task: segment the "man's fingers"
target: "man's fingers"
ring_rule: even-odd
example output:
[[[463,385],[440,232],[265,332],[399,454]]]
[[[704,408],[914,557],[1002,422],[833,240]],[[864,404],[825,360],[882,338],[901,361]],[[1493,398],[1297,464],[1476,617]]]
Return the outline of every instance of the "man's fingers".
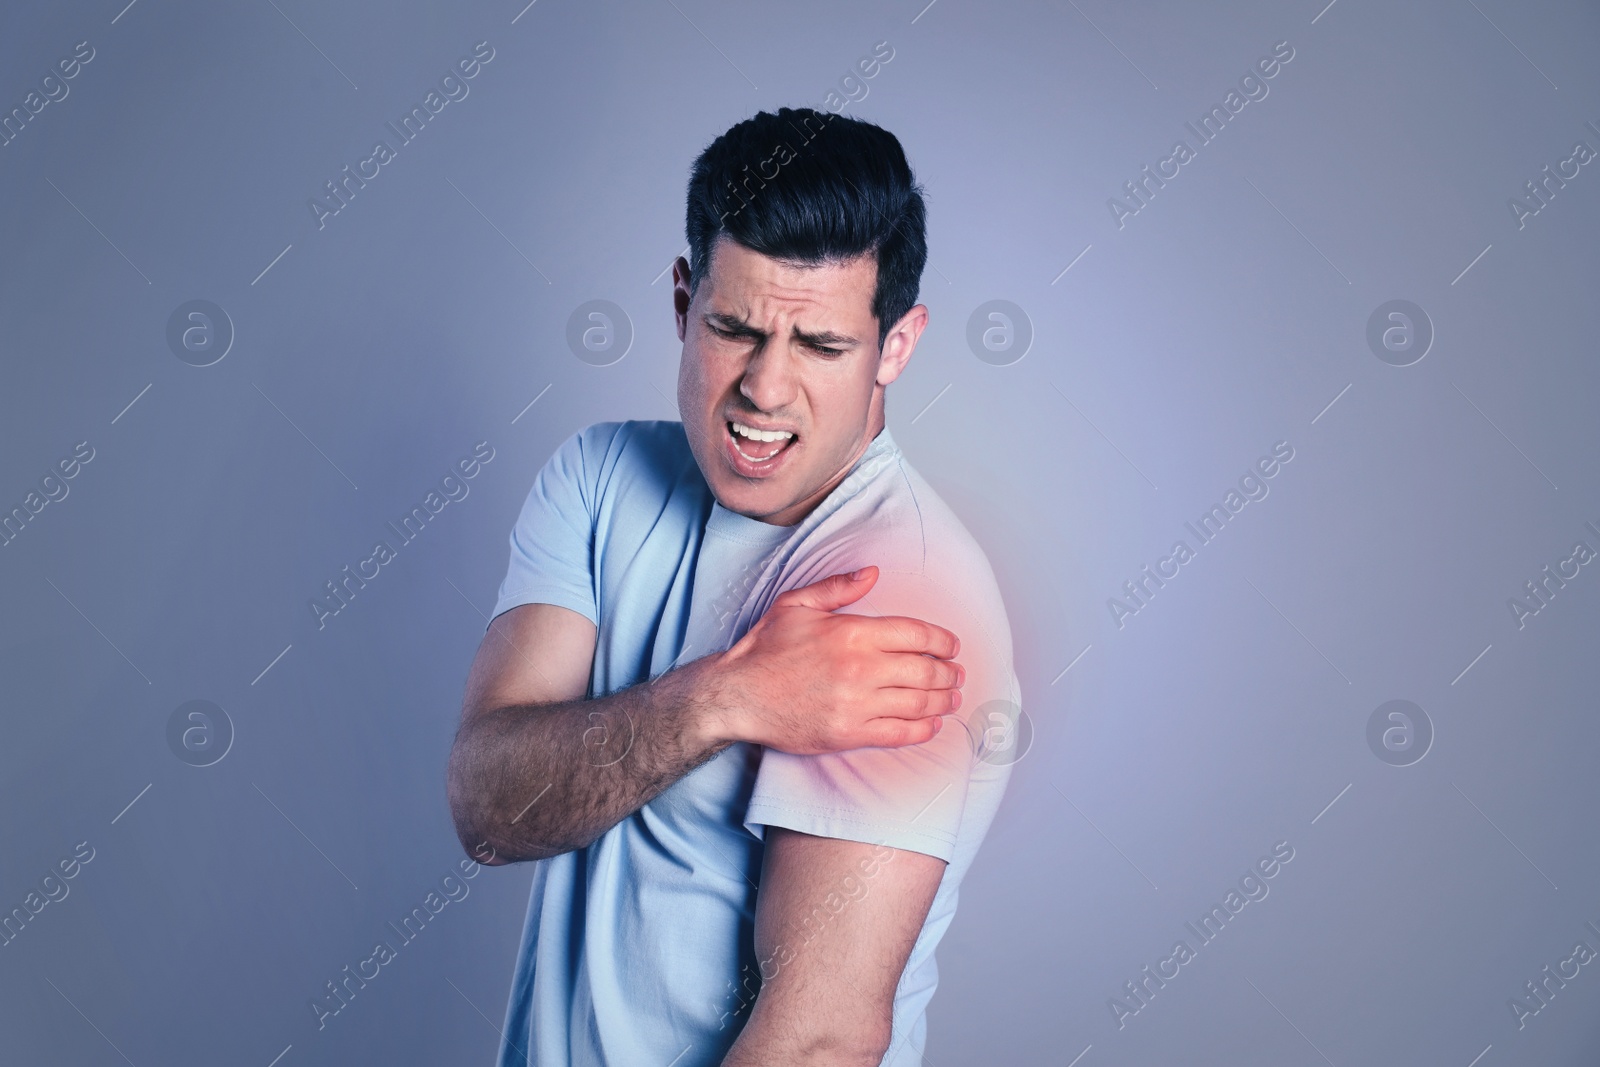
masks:
[[[785,592],[776,599],[774,606],[800,606],[830,612],[853,603],[866,594],[876,582],[879,572],[876,566],[867,566],[850,573],[833,575],[807,586]]]
[[[879,684],[884,687],[898,687],[927,690],[956,689],[964,684],[966,675],[964,667],[956,661],[938,659],[915,653],[889,653],[885,658],[879,677]]]
[[[871,617],[857,616],[868,627],[878,648],[888,652],[907,652],[931,655],[943,660],[951,659],[959,653],[960,641],[954,633],[940,626],[913,618],[898,616]]]
[[[937,735],[942,727],[943,719],[936,717],[915,720],[895,719],[874,719],[865,724],[862,731],[863,737],[860,747],[900,747],[927,742]]]
[[[878,700],[875,707],[880,716],[909,720],[921,720],[951,713],[959,709],[962,704],[961,689],[885,688],[878,690]]]

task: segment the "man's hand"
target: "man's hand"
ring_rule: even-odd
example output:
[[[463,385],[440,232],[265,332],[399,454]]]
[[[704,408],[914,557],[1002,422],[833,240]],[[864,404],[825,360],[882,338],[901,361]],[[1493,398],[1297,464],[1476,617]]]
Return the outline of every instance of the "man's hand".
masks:
[[[928,741],[941,729],[943,715],[959,710],[965,671],[953,658],[959,651],[959,639],[947,629],[912,618],[833,614],[865,596],[877,581],[878,569],[870,566],[780,594],[766,614],[719,659],[713,732],[728,740],[747,741],[796,755],[811,755],[865,747],[896,747]]]

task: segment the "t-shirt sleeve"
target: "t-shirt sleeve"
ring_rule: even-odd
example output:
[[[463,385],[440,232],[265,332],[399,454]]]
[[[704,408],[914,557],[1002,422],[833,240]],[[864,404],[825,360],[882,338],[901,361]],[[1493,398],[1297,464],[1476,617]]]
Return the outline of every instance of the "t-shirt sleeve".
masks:
[[[867,748],[814,756],[800,756],[764,749],[745,820],[746,829],[761,837],[764,826],[780,826],[808,834],[877,844],[927,854],[949,862],[954,854],[970,783],[980,776],[1004,777],[1010,766],[984,748],[985,729],[997,715],[1018,715],[1016,684],[1010,659],[1009,636],[989,632],[958,595],[923,575],[885,571],[869,595],[841,612],[924,619],[953,631],[962,643],[956,660],[968,670],[961,709],[946,717],[941,731],[929,742],[897,748]]]
[[[493,616],[522,605],[536,603],[552,604],[576,611],[598,625],[598,613],[592,568],[598,472],[616,424],[601,424],[582,431],[565,441],[538,473],[511,532],[508,570],[499,590]]]

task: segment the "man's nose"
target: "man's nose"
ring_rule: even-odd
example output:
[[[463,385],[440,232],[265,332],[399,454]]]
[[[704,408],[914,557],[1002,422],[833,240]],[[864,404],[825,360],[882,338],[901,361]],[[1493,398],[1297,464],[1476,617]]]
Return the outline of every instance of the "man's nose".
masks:
[[[796,398],[796,386],[790,355],[781,345],[769,341],[751,355],[740,382],[740,392],[756,409],[767,412],[778,411],[790,405]]]

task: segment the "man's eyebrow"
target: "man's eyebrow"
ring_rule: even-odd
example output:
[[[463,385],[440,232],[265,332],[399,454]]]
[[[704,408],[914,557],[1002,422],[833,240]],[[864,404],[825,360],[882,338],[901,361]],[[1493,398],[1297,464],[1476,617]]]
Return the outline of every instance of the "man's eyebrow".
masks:
[[[859,339],[832,331],[811,332],[795,327],[791,331],[792,338],[811,346],[847,349],[859,345]],[[751,325],[736,315],[718,312],[708,312],[704,318],[728,332],[743,336],[765,339],[768,333]]]
[[[792,329],[792,336],[803,343],[818,347],[825,347],[845,349],[856,347],[860,343],[856,338],[830,331],[814,332],[804,331],[796,327]]]
[[[705,321],[713,323],[730,333],[760,338],[766,338],[765,332],[754,327],[735,315],[716,312],[710,312],[705,315]]]

